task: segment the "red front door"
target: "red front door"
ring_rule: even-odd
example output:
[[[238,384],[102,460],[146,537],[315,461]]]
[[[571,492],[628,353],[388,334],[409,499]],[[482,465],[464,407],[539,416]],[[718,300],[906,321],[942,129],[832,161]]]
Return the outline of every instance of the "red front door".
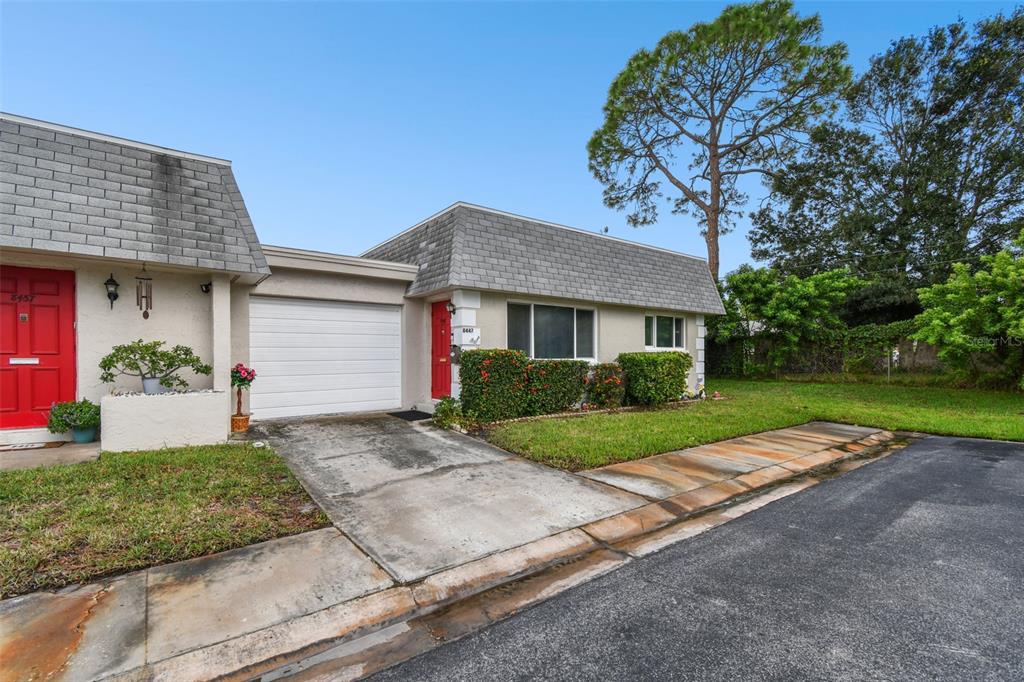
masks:
[[[49,409],[54,402],[75,400],[75,389],[74,272],[0,265],[0,428],[37,427],[47,425]]]
[[[450,395],[451,387],[451,361],[450,357],[451,341],[451,317],[447,309],[448,300],[432,303],[431,314],[431,398],[442,398]]]

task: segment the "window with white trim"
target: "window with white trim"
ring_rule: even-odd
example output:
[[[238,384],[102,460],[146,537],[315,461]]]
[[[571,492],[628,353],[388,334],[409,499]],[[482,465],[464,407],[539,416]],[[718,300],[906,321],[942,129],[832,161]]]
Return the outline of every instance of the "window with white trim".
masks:
[[[596,313],[593,309],[511,302],[507,306],[507,348],[521,351],[533,358],[544,359],[577,359],[592,360],[596,359],[595,326]]]
[[[671,349],[678,348],[685,349],[686,343],[686,322],[684,317],[657,315],[645,315],[645,347],[649,349]]]

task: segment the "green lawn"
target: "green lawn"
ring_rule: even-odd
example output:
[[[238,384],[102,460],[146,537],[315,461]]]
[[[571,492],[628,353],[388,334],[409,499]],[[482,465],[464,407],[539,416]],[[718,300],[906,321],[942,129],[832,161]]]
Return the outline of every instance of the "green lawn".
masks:
[[[54,588],[140,568],[191,558],[326,526],[329,520],[307,495],[280,458],[271,449],[232,444],[145,452],[104,454],[94,462],[0,473],[0,593],[3,597],[44,588]]]
[[[795,425],[812,420],[824,420],[884,428],[941,434],[1024,441],[1024,393],[921,387],[726,380],[708,381],[708,392],[719,390],[726,400],[687,404],[677,408],[516,422],[498,426],[487,434],[490,440],[501,447],[559,468],[578,470],[638,458],[761,431]]]

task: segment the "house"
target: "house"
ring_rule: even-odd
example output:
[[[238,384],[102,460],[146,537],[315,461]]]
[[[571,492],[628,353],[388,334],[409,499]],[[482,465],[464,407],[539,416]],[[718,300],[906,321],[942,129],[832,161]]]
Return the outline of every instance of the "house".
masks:
[[[704,316],[724,312],[716,288],[703,259],[459,202],[356,257],[260,244],[228,161],[7,114],[0,115],[0,443],[43,441],[48,407],[55,401],[104,398],[104,449],[220,441],[226,436],[230,411],[230,367],[239,361],[253,366],[259,375],[248,398],[254,419],[417,407],[430,410],[434,399],[458,393],[457,352],[474,347],[516,347],[533,356],[611,361],[621,352],[663,348],[685,349],[696,357],[691,382],[702,381]],[[140,338],[189,345],[215,369],[211,376],[188,376],[197,393],[163,397],[110,397],[111,387],[100,381],[99,361],[114,345]],[[114,389],[137,392],[137,380],[119,379]]]
[[[457,203],[362,254],[369,258],[417,265],[417,274],[406,293],[407,301],[419,300],[431,306],[430,398],[459,394],[458,377],[444,351],[449,341],[458,347],[515,348],[537,358],[572,358],[611,363],[622,352],[679,348],[694,355],[691,384],[703,381],[704,315],[724,313],[719,295],[704,259],[464,203]],[[449,317],[444,309],[450,300],[454,312]]]

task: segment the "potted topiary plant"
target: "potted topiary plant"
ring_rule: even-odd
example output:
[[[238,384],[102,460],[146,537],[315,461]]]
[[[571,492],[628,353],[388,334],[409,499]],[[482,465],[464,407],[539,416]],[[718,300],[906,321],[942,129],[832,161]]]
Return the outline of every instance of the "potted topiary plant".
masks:
[[[141,378],[144,394],[155,394],[177,389],[186,390],[189,384],[176,373],[183,369],[190,369],[197,374],[208,375],[212,372],[211,366],[204,363],[189,346],[177,345],[169,349],[164,349],[165,341],[155,341],[145,342],[140,339],[128,344],[115,346],[110,353],[100,361],[101,380],[106,383],[112,383],[118,375],[137,376]]]
[[[251,368],[247,367],[242,363],[238,363],[231,369],[231,383],[232,387],[236,388],[237,395],[236,408],[236,413],[232,415],[231,424],[232,432],[245,432],[248,428],[250,416],[242,413],[242,389],[248,390],[256,377],[256,372]]]
[[[95,440],[97,429],[100,423],[100,407],[87,399],[83,400],[54,403],[51,408],[48,421],[48,430],[53,433],[58,434],[71,431],[74,442],[79,443],[88,443]]]

